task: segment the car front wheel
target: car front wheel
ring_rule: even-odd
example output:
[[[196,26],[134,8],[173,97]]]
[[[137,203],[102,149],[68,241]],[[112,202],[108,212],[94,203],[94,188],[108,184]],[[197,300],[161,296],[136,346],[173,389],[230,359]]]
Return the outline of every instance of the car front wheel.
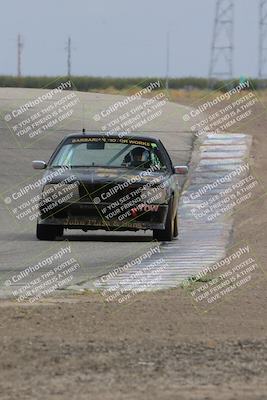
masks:
[[[171,199],[168,206],[168,211],[166,220],[165,229],[163,230],[153,230],[153,239],[155,239],[159,241],[172,241],[174,237],[178,236],[177,219],[177,213],[174,218],[172,215],[173,213],[173,199]]]
[[[173,236],[175,239],[178,235],[178,214],[176,213],[174,221],[174,229]]]
[[[55,240],[56,237],[59,237],[63,235],[63,227],[59,226],[47,225],[41,224],[37,224],[36,235],[39,240],[48,240],[52,241]]]

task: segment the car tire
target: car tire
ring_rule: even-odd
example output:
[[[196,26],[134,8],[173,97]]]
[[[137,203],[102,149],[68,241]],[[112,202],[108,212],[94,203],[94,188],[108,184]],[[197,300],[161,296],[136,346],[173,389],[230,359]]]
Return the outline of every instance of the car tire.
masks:
[[[37,224],[36,233],[36,237],[40,240],[47,240],[52,241],[56,239],[56,237],[59,237],[63,235],[63,232],[64,230],[62,226],[55,226],[51,225]]]
[[[173,199],[171,199],[168,206],[168,211],[164,230],[153,230],[153,239],[160,241],[172,241],[174,237],[175,229],[174,227],[175,219],[177,223],[177,221],[176,217],[174,218],[172,217],[173,211]]]
[[[176,213],[174,221],[174,227],[173,234],[173,238],[176,238],[178,235],[178,214]]]

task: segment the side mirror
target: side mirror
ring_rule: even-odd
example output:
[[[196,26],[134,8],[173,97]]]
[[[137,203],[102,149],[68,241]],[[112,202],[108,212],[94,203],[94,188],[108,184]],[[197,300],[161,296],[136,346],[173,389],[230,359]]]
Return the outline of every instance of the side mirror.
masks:
[[[46,168],[47,166],[47,165],[44,161],[34,160],[36,161],[32,161],[32,167],[35,169],[41,170]]]
[[[187,174],[189,170],[187,166],[175,166],[174,169],[174,173],[176,174],[185,175]]]

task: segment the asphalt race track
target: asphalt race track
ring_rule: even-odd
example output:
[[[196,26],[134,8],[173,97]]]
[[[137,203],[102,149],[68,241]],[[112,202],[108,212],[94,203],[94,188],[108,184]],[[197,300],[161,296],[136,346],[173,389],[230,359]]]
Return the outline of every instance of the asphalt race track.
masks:
[[[75,92],[70,107],[71,111],[66,118],[41,134],[29,138],[25,129],[25,133],[17,136],[17,128],[11,111],[22,110],[21,121],[30,118],[34,119],[37,112],[46,108],[49,112],[49,106],[54,100],[49,99],[43,100],[40,104],[25,109],[24,105],[28,102],[41,96],[50,91],[35,89],[0,88],[0,110],[1,114],[0,129],[1,138],[0,157],[1,168],[0,181],[1,202],[0,207],[0,294],[5,295],[7,288],[5,282],[11,275],[18,274],[30,264],[36,263],[43,257],[65,246],[61,240],[54,242],[42,242],[37,240],[35,236],[35,220],[26,224],[22,221],[17,221],[16,217],[11,210],[10,194],[19,192],[30,180],[43,176],[32,169],[31,161],[35,159],[47,160],[61,139],[67,134],[74,132],[80,132],[83,126],[88,131],[96,131],[107,128],[107,119],[101,117],[100,110],[112,110],[112,105],[124,98],[117,96]],[[81,266],[75,273],[75,284],[103,274],[132,255],[140,253],[150,246],[152,238],[151,232],[142,233],[122,232],[108,232],[100,231],[85,233],[81,231],[68,231],[64,234],[63,241],[68,239],[72,252],[77,255]],[[139,129],[134,129],[138,133],[149,134],[159,136],[169,151],[175,164],[184,164],[189,162],[192,148],[193,136],[183,120],[183,114],[187,111],[186,107],[168,102],[161,107],[157,108],[162,110],[156,116]],[[120,110],[111,113],[110,121],[135,107],[134,103],[129,103]],[[65,96],[65,91],[56,95],[59,100]],[[137,99],[136,104],[141,103]]]

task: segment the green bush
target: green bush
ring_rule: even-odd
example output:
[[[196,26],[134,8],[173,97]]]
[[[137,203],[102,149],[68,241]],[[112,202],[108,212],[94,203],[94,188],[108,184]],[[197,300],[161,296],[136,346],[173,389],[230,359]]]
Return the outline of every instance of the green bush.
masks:
[[[164,87],[166,79],[153,77],[149,78],[122,78],[102,77],[72,76],[71,79],[75,88],[79,91],[93,91],[111,88],[118,90],[126,90],[136,86],[139,88],[144,88],[151,82],[157,81],[159,79]],[[70,79],[67,77],[30,76],[21,77],[7,76],[2,76],[0,76],[0,87],[13,87],[36,88],[44,88],[51,89],[56,88],[60,82]],[[206,89],[210,87],[208,79],[204,78],[188,77],[184,78],[171,78],[169,81],[169,89],[183,89],[187,90],[196,89]],[[224,91],[231,86],[236,86],[240,81],[236,79],[233,85],[233,81],[220,81],[212,81],[212,88]],[[267,86],[267,80],[261,80],[253,79],[252,84],[255,89],[266,88]]]

